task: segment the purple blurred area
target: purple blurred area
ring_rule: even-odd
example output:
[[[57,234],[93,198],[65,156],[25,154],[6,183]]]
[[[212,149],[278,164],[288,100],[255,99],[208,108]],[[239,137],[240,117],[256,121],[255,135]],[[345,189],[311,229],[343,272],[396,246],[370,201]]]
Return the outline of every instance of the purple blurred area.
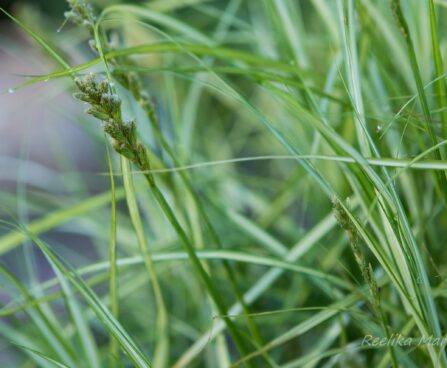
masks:
[[[106,169],[104,162],[105,151],[92,133],[101,134],[99,126],[95,128],[83,112],[85,106],[72,98],[73,84],[70,78],[52,79],[18,89],[15,88],[35,76],[62,70],[35,41],[26,36],[11,20],[1,17],[0,22],[0,219],[10,221],[18,220],[25,223],[41,218],[54,211],[73,205],[95,193],[108,190],[108,177],[96,175]],[[80,256],[71,256],[72,265],[80,265],[86,259],[95,259],[97,254],[90,240],[71,221],[53,230],[40,234],[44,240],[57,247],[62,256],[71,252]],[[36,23],[28,25],[45,38],[58,35],[56,31],[61,22],[62,15],[39,28],[40,19],[48,20],[48,14],[32,13],[37,8],[19,5],[12,7],[13,13],[27,24],[29,19],[36,19]],[[23,247],[18,247],[0,256],[0,260],[15,274],[24,274]],[[52,275],[51,269],[38,249],[33,247],[34,258],[39,266],[38,279],[46,279]],[[9,234],[11,229],[1,225],[0,235]],[[70,62],[77,63],[82,59],[73,61],[69,55]],[[76,44],[70,48],[75,50]]]
[[[90,144],[91,140],[80,126],[77,121],[82,116],[83,106],[71,98],[71,84],[69,79],[42,82],[19,89],[13,90],[18,86],[30,79],[25,76],[44,74],[56,71],[54,64],[45,56],[38,46],[32,44],[12,22],[3,19],[0,24],[0,181],[0,188],[5,188],[6,182],[10,182],[14,177],[15,159],[27,159],[53,169],[71,161],[72,169],[92,171],[98,169],[99,160],[95,160],[95,148]]]

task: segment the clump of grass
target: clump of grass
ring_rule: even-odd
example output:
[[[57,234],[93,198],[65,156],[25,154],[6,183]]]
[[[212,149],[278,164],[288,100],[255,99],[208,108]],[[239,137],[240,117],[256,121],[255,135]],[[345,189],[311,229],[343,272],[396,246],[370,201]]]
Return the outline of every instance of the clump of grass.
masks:
[[[44,49],[47,55],[63,69],[31,78],[11,91],[43,81],[67,78],[76,98],[89,106],[85,113],[101,123],[95,126],[81,114],[75,118],[91,137],[99,156],[107,154],[109,181],[98,181],[102,194],[79,172],[71,173],[82,190],[67,195],[64,203],[45,186],[27,187],[22,184],[19,197],[7,191],[0,193],[5,206],[17,203],[19,219],[2,219],[6,231],[0,235],[0,252],[13,258],[23,242],[32,241],[45,256],[55,276],[43,281],[38,280],[30,247],[24,246],[26,266],[0,268],[10,299],[0,310],[2,340],[14,366],[114,366],[163,367],[216,366],[327,367],[353,362],[357,366],[447,366],[442,339],[446,326],[442,316],[446,311],[442,278],[446,258],[443,251],[445,212],[445,88],[443,54],[445,37],[439,30],[445,22],[445,7],[433,1],[290,1],[154,2],[138,6],[128,3],[107,6],[99,12],[84,0],[69,0],[66,18],[78,28],[49,33],[46,19],[36,23],[6,14]],[[89,240],[96,256],[76,255],[70,247],[52,238],[52,233],[71,220],[75,225],[73,233]],[[395,335],[442,343],[372,346],[363,344],[366,335],[393,341]],[[83,58],[82,64],[72,65],[73,56],[64,42],[78,40],[76,60]],[[28,222],[25,209],[39,217]],[[349,195],[351,206],[342,199]]]

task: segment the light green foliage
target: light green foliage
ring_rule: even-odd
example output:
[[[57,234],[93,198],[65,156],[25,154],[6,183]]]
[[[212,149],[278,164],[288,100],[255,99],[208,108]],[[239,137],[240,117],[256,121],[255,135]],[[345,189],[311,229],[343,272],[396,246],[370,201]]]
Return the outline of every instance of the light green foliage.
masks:
[[[447,235],[445,153],[447,122],[445,101],[446,5],[433,0],[311,0],[150,1],[145,3],[69,0],[61,32],[45,14],[36,22],[23,10],[14,15],[4,12],[46,54],[50,71],[5,88],[19,97],[23,89],[45,81],[69,89],[63,92],[79,112],[69,118],[85,129],[102,165],[92,181],[78,168],[69,177],[62,165],[45,172],[49,180],[70,180],[75,191],[61,195],[44,186],[28,187],[20,181],[20,196],[9,190],[0,191],[1,214],[0,255],[11,261],[1,268],[0,282],[5,291],[0,310],[0,351],[0,366],[47,367],[322,367],[447,367],[443,337],[446,333],[445,273],[447,258],[444,241]],[[92,252],[82,255],[68,238],[53,236],[63,230]],[[30,158],[18,160],[20,165],[34,165],[36,178],[43,169]],[[36,271],[52,269],[53,275],[42,281]],[[399,343],[398,337],[414,339],[411,347]]]

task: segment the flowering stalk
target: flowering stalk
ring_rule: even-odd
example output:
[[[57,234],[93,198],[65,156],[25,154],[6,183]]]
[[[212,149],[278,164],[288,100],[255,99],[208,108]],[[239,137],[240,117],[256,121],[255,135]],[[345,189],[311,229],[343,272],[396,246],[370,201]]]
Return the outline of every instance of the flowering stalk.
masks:
[[[114,78],[125,88],[129,91],[141,107],[154,128],[154,132],[158,140],[177,166],[180,166],[172,149],[164,138],[158,124],[158,119],[153,102],[151,101],[149,93],[143,88],[143,85],[137,73],[133,72],[121,72],[116,70],[112,72]],[[105,123],[104,129],[113,139],[112,143],[116,151],[122,154],[136,164],[145,173],[146,179],[153,185],[153,176],[146,173],[150,166],[143,148],[138,146],[135,153],[131,146],[137,143],[131,140],[125,143],[113,136],[113,133],[118,133],[118,136],[123,135],[119,132],[124,128],[115,123],[121,119],[113,119]],[[91,6],[84,1],[68,0],[71,11],[65,13],[66,18],[71,21],[86,28],[90,35],[94,38],[95,17]],[[246,315],[247,324],[253,337],[259,346],[264,344],[258,328],[252,318],[250,310],[248,306],[245,302],[240,289],[236,281],[236,277],[229,262],[223,259],[223,265],[235,294],[238,301],[242,306]],[[181,178],[190,192],[215,244],[219,249],[223,248],[221,242],[188,178],[184,173],[180,173]],[[104,116],[104,112],[99,108],[86,110],[88,113],[100,119]],[[135,123],[132,121],[123,125],[131,127],[132,131],[131,135],[135,134]],[[98,52],[95,42],[92,38],[89,43],[93,51]],[[111,64],[116,64],[118,60],[110,59]],[[111,47],[111,43],[105,42],[107,47]],[[74,96],[84,101],[80,96]],[[268,357],[264,356],[270,364]],[[132,62],[126,59],[127,63]]]
[[[135,164],[142,170],[150,170],[150,166],[147,157],[145,149],[137,140],[136,126],[133,120],[126,122],[122,120],[120,105],[121,101],[117,95],[111,92],[109,83],[105,80],[97,83],[93,74],[90,74],[83,79],[76,78],[75,83],[81,92],[75,93],[73,97],[88,103],[92,106],[85,112],[102,121],[104,130],[112,139],[112,145],[115,150]],[[148,179],[152,184],[153,178],[148,174]]]
[[[121,102],[118,96],[111,92],[110,85],[106,79],[98,82],[93,74],[89,74],[83,78],[75,78],[75,82],[80,91],[74,94],[74,97],[91,105],[85,112],[102,121],[104,130],[110,138],[111,136],[113,149],[128,159],[138,167],[144,174],[158,203],[174,228],[190,259],[207,289],[219,312],[223,317],[228,329],[240,351],[243,355],[247,352],[247,348],[238,330],[230,318],[225,316],[227,308],[208,273],[205,270],[196,254],[193,246],[184,230],[176,218],[173,211],[157,186],[150,170],[151,169],[146,150],[142,144],[138,142],[135,121],[124,122],[122,118],[121,109]]]
[[[380,320],[386,337],[390,340],[390,332],[387,317],[381,306],[380,295],[380,291],[376,281],[371,263],[366,264],[365,256],[361,246],[361,237],[355,226],[345,209],[337,199],[333,199],[333,209],[336,219],[339,224],[346,232],[348,236],[350,245],[354,255],[357,264],[361,272],[363,278],[367,285],[368,285],[371,296],[372,305],[376,312],[380,316]],[[394,348],[390,345],[388,348],[393,366],[393,367],[397,368],[398,366]]]

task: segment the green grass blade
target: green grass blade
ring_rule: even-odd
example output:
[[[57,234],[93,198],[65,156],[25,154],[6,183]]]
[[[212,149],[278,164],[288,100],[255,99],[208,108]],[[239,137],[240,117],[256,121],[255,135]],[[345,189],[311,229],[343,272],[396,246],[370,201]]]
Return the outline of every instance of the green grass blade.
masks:
[[[125,158],[121,158],[121,166],[126,197],[127,204],[132,222],[136,233],[140,252],[143,258],[146,270],[151,281],[157,309],[157,315],[151,319],[156,321],[156,330],[157,342],[154,355],[154,365],[159,368],[168,366],[169,346],[168,315],[160,284],[158,277],[154,268],[152,257],[150,253],[145,234],[143,224],[140,216],[132,177],[130,173],[130,166]]]
[[[51,366],[55,366],[61,368],[68,368],[70,367],[52,358],[41,352],[25,346],[17,344],[13,344],[15,345],[21,349],[37,356],[45,360],[46,362],[51,363]]]
[[[33,221],[28,226],[29,231],[30,231],[37,235],[54,228],[81,215],[89,212],[95,209],[103,207],[110,202],[111,192],[109,191],[95,196],[69,207],[54,211],[48,215]],[[3,254],[13,249],[22,243],[26,239],[26,235],[19,231],[15,231],[0,237],[0,254]],[[115,192],[117,200],[124,197],[124,192],[123,188],[118,188]]]
[[[61,332],[56,330],[53,325],[48,319],[46,315],[39,305],[34,302],[33,298],[29,293],[26,288],[13,274],[3,267],[0,267],[0,271],[21,293],[27,302],[31,307],[27,312],[41,335],[45,338],[46,342],[62,361],[69,366],[74,366],[77,360],[75,354],[68,341],[67,342]]]
[[[109,288],[110,298],[110,307],[112,315],[119,321],[118,281],[117,254],[116,227],[117,227],[116,220],[116,192],[115,183],[112,160],[111,159],[110,152],[106,137],[104,137],[108,163],[108,167],[110,176],[111,196],[111,222],[110,235],[109,252],[110,274]],[[110,353],[112,357],[111,361],[112,367],[116,361],[114,357],[119,358],[119,348],[118,341],[112,338],[110,342]]]
[[[31,238],[50,261],[72,284],[82,295],[99,320],[103,323],[105,327],[117,340],[122,348],[136,367],[147,368],[152,366],[132,339],[127,332],[113,316],[107,308],[96,295],[91,288],[87,286],[85,282],[67,265],[42,241],[27,230],[26,234]]]
[[[100,363],[96,343],[91,330],[86,322],[81,306],[78,302],[70,286],[58,268],[53,265],[53,269],[57,277],[62,290],[70,313],[74,322],[79,338],[80,343],[83,349],[85,356],[85,361],[89,367],[96,368],[100,368]]]
[[[442,57],[440,47],[438,32],[438,25],[435,7],[434,0],[428,0],[429,7],[430,21],[430,25],[432,44],[433,56],[435,68],[435,74],[434,76],[436,80],[435,84],[435,88],[437,93],[437,101],[440,108],[447,106],[447,101],[445,83],[445,76]],[[444,129],[444,136],[447,136],[447,110],[443,110],[439,113]]]

